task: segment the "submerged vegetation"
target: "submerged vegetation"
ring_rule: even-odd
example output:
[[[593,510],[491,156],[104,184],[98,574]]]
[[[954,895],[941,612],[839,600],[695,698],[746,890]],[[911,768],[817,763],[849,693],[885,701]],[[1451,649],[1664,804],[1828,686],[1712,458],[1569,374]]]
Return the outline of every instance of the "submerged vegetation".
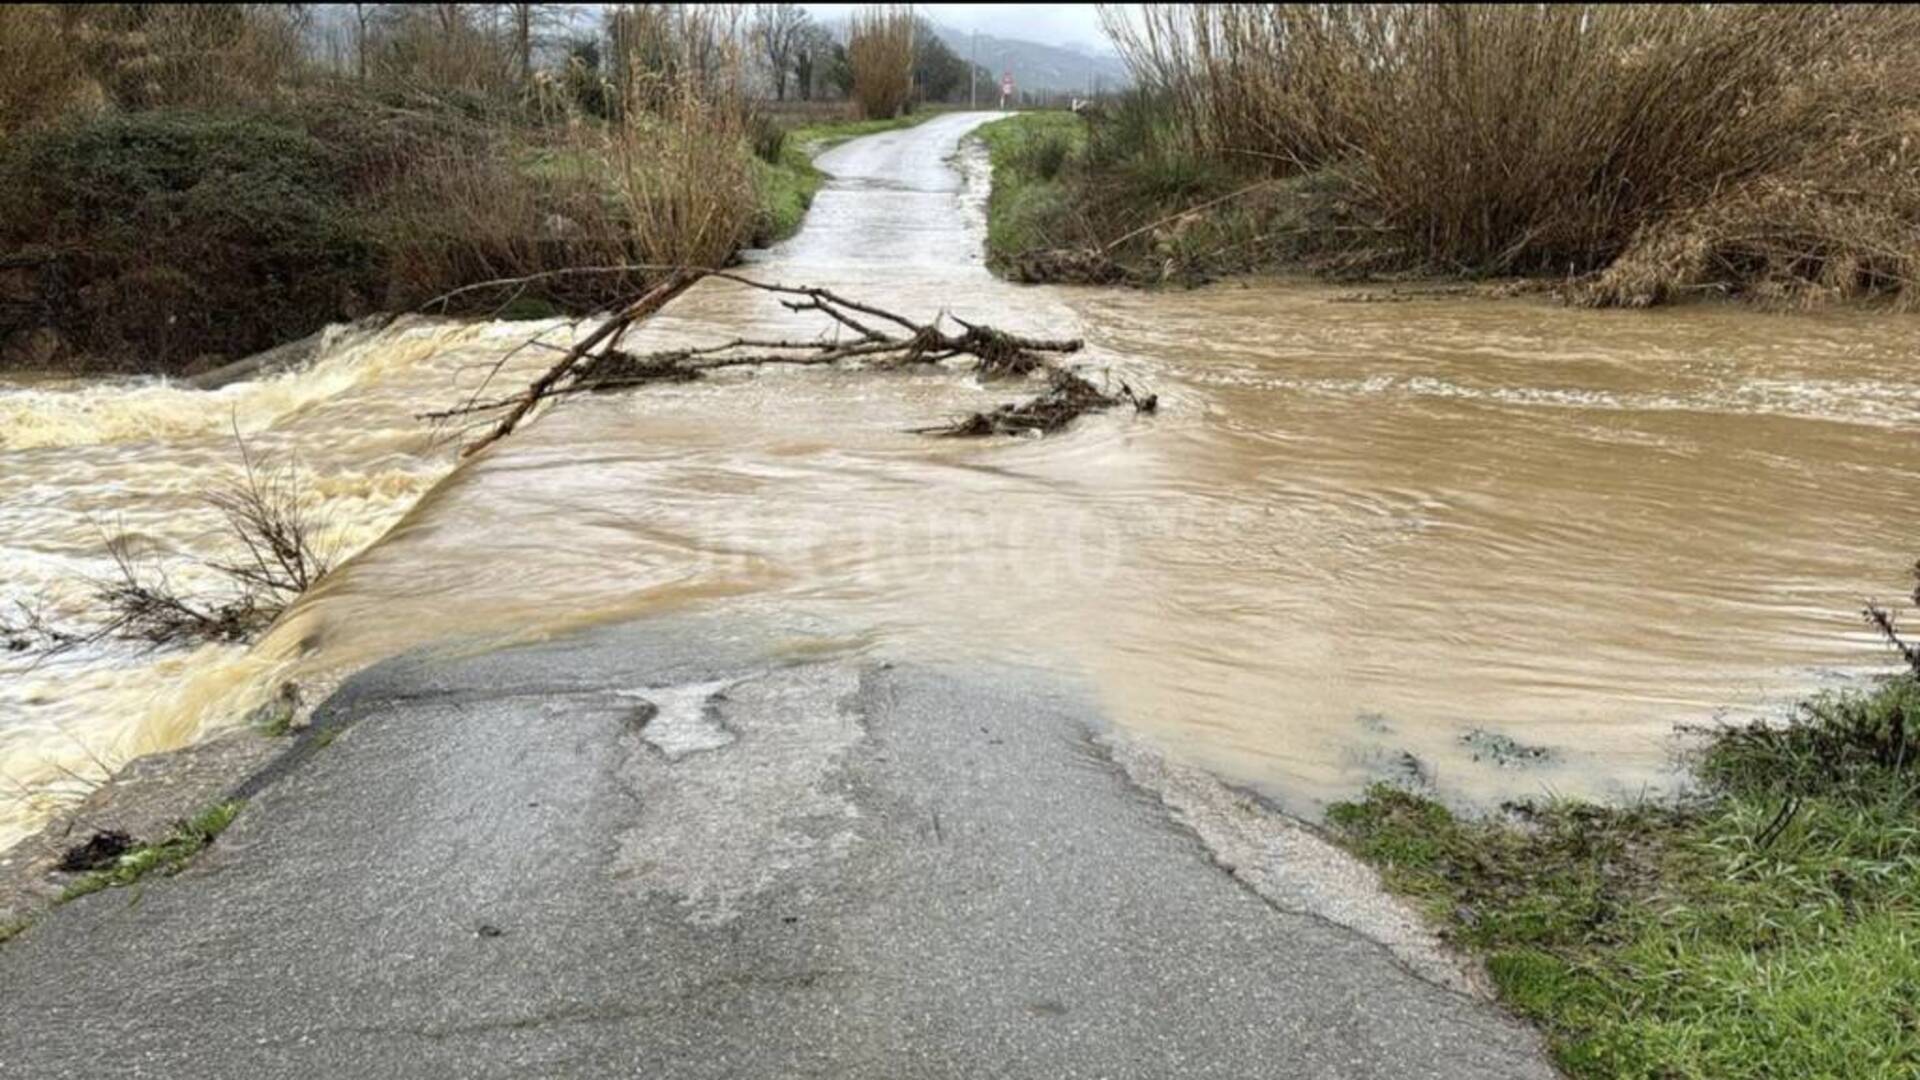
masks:
[[[1033,277],[1103,274],[1143,281],[1295,266],[1336,275],[1421,274],[1553,277],[1580,303],[1646,305],[1700,292],[1736,293],[1782,303],[1883,295],[1908,300],[1920,258],[1920,90],[1905,75],[1920,58],[1920,14],[1894,7],[1198,4],[1109,11],[1109,28],[1138,77],[1134,98],[1092,109],[1043,229],[1047,249],[999,249],[998,260]]]
[[[234,556],[204,563],[227,585],[222,595],[194,595],[176,587],[164,565],[140,558],[135,541],[123,533],[109,534],[104,542],[114,573],[91,583],[93,601],[106,617],[99,625],[84,629],[54,624],[38,608],[23,604],[0,616],[0,650],[49,656],[108,639],[153,647],[250,640],[331,570],[340,553],[331,541],[329,523],[313,510],[313,500],[293,462],[274,465],[257,460],[236,435],[243,476],[231,484],[203,493],[202,500],[223,524]]]
[[[1499,819],[1463,819],[1430,799],[1384,785],[1329,811],[1329,823],[1350,849],[1381,867],[1387,886],[1418,901],[1453,942],[1483,957],[1503,999],[1548,1031],[1558,1061],[1574,1077],[1908,1077],[1920,1070],[1920,747],[1920,666],[1903,646],[1912,670],[1870,689],[1815,698],[1788,723],[1727,727],[1709,733],[1693,762],[1699,790],[1682,802],[1613,807],[1566,801],[1510,806]]]

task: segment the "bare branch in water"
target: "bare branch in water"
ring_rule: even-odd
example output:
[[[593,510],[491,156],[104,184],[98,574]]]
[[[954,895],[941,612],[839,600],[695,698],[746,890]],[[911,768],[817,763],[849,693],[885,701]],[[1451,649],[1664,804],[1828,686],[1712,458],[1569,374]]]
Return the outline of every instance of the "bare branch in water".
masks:
[[[230,587],[224,596],[192,596],[175,587],[163,564],[139,558],[132,539],[123,531],[101,532],[114,572],[91,582],[93,601],[107,613],[105,621],[81,631],[52,625],[37,608],[19,605],[17,617],[0,617],[0,649],[34,655],[36,662],[83,645],[109,640],[139,642],[153,647],[211,641],[236,643],[250,640],[331,569],[334,553],[320,543],[325,521],[310,513],[298,470],[291,462],[276,469],[257,461],[236,429],[235,437],[244,468],[243,479],[229,488],[205,493],[204,502],[221,513],[241,552],[233,561],[204,563],[227,579]]]
[[[47,619],[42,606],[16,600],[14,615],[0,615],[0,651],[15,653],[32,653],[42,657],[57,655],[85,642],[86,636],[57,626]]]
[[[280,470],[258,467],[236,427],[235,438],[244,466],[244,480],[233,487],[206,495],[206,501],[222,513],[230,531],[246,554],[240,561],[210,564],[251,591],[257,590],[283,605],[303,592],[330,570],[333,552],[321,549],[316,542],[326,524],[304,508],[297,466],[291,459]]]
[[[1080,339],[1025,337],[944,314],[927,324],[821,287],[768,283],[723,270],[629,266],[581,269],[592,273],[664,271],[662,281],[586,337],[520,393],[482,401],[477,392],[461,405],[420,414],[422,419],[443,420],[504,412],[489,434],[464,449],[469,454],[512,431],[537,403],[550,398],[697,378],[717,368],[759,365],[828,365],[847,362],[896,367],[939,363],[965,356],[974,359],[976,372],[985,377],[1048,376],[1048,389],[1031,401],[925,431],[949,435],[977,435],[1057,431],[1078,415],[1127,403],[1146,413],[1158,405],[1153,395],[1139,396],[1123,384],[1121,394],[1110,394],[1047,358],[1080,351]],[[855,336],[812,340],[739,338],[703,347],[660,350],[636,356],[618,347],[627,330],[705,276],[786,297],[780,304],[791,312],[816,312]],[[504,279],[470,288],[517,285],[529,279]],[[943,324],[949,319],[960,328],[955,332]]]

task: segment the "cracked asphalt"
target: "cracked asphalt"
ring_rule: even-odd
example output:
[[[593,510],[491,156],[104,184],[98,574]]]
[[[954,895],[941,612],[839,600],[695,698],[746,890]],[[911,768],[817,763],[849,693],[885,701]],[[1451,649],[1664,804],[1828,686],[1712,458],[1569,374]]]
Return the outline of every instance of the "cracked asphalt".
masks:
[[[1099,711],[1072,688],[1022,670],[953,671],[844,658],[785,659],[778,638],[705,621],[632,623],[545,645],[459,659],[401,658],[361,674],[323,705],[299,750],[255,782],[247,811],[186,873],[69,903],[0,950],[0,1075],[11,1077],[1248,1077],[1551,1077],[1533,1034],[1481,1000],[1439,985],[1377,941],[1318,915],[1282,909],[1226,869],[1167,792],[1144,789],[1105,742]]]

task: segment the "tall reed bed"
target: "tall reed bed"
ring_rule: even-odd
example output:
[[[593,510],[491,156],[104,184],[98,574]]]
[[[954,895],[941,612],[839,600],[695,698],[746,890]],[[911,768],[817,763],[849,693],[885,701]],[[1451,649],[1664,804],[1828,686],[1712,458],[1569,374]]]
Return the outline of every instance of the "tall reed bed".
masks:
[[[1647,303],[1692,288],[1772,288],[1776,293],[1900,291],[1920,270],[1920,149],[1912,135],[1920,107],[1920,15],[1896,7],[1318,4],[1152,4],[1103,11],[1109,30],[1143,84],[1166,98],[1206,156],[1246,169],[1287,176],[1336,169],[1348,198],[1394,239],[1399,261],[1453,272],[1582,274],[1606,270],[1585,295],[1598,302]]]
[[[754,116],[743,90],[737,54],[723,70],[691,71],[636,83],[633,92],[651,102],[648,109],[629,107],[611,132],[611,158],[639,262],[658,265],[721,266],[747,241],[754,228],[759,205],[748,144]]]

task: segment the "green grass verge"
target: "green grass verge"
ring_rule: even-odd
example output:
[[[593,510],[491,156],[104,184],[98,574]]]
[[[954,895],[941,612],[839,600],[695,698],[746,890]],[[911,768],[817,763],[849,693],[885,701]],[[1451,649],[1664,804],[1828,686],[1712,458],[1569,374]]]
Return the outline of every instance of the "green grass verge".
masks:
[[[22,919],[17,919],[0,922],[0,945],[3,945],[25,931],[30,926],[30,920]]]
[[[141,845],[123,854],[112,867],[92,872],[69,885],[55,903],[65,903],[105,889],[129,885],[154,872],[174,873],[201,851],[228,827],[244,806],[244,801],[234,800],[212,806],[191,820],[180,823],[167,837],[154,843]]]
[[[1067,166],[1086,147],[1086,123],[1076,114],[1052,111],[1021,113],[981,126],[976,132],[988,150],[993,169],[992,185],[987,207],[989,264],[998,268],[1020,252],[1057,245],[1067,228],[1064,222],[1073,205]]]
[[[792,235],[797,231],[819,187],[824,183],[825,175],[813,166],[810,157],[789,140],[782,149],[778,164],[771,164],[757,157],[752,161],[760,207],[760,216],[754,239],[756,246],[764,246]]]
[[[1502,819],[1463,819],[1431,800],[1384,786],[1329,811],[1328,822],[1347,847],[1380,867],[1388,887],[1419,902],[1453,942],[1483,957],[1504,1001],[1545,1028],[1560,1066],[1579,1078],[1911,1077],[1920,1074],[1920,801],[1919,732],[1920,686],[1906,677],[1869,692],[1819,698],[1789,726],[1731,728],[1712,734],[1695,765],[1703,792],[1685,803],[1614,808],[1569,801],[1518,809]]]

